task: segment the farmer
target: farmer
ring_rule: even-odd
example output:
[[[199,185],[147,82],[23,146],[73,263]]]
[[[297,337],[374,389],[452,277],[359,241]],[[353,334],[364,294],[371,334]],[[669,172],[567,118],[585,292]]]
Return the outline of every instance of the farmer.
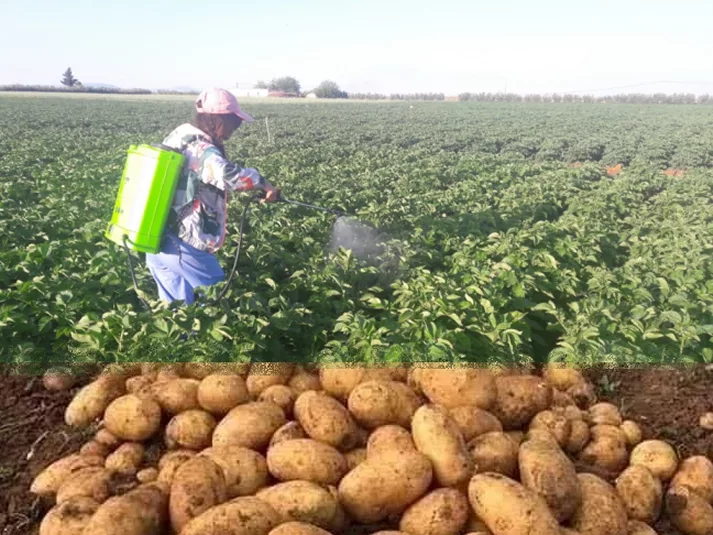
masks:
[[[253,168],[243,168],[228,160],[223,145],[244,122],[253,122],[252,117],[241,109],[235,96],[226,90],[217,88],[202,92],[195,101],[196,112],[193,124],[187,123],[180,126],[167,136],[162,144],[181,151],[186,159],[174,198],[168,227],[159,254],[146,254],[146,263],[157,284],[160,297],[165,302],[182,301],[190,305],[195,301],[194,291],[196,287],[213,285],[223,280],[225,275],[214,253],[222,247],[225,238],[227,217],[227,196],[229,191],[263,190],[265,195],[261,202],[273,202],[279,199],[279,190],[275,188]]]

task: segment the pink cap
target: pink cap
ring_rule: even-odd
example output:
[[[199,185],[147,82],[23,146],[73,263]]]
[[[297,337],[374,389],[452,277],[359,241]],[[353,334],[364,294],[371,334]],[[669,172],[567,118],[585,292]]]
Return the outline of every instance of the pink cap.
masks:
[[[196,109],[198,113],[223,114],[235,114],[244,121],[249,123],[253,122],[253,118],[248,114],[242,110],[235,96],[227,90],[219,88],[214,88],[203,91],[196,100]]]

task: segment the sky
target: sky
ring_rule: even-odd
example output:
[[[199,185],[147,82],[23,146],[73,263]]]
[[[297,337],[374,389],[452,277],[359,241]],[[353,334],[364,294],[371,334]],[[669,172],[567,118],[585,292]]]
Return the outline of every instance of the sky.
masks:
[[[281,76],[295,76],[306,91],[325,79],[332,79],[348,92],[442,92],[452,96],[461,92],[570,93],[609,94],[619,92],[713,93],[713,0],[442,0],[436,1],[366,0],[214,0],[210,1],[164,0],[33,0],[0,0],[3,25],[0,34],[0,85],[13,83],[57,85],[67,66],[81,82],[154,89],[188,86],[198,89],[211,86],[233,87]]]

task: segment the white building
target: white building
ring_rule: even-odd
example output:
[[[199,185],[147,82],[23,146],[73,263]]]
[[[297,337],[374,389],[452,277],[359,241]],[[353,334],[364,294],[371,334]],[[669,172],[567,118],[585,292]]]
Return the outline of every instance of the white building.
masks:
[[[261,89],[255,88],[255,84],[236,84],[235,87],[227,89],[234,95],[238,98],[243,97],[268,97],[269,89]]]
[[[308,94],[307,93],[306,98],[315,99],[317,98],[317,95],[314,93],[312,92]]]

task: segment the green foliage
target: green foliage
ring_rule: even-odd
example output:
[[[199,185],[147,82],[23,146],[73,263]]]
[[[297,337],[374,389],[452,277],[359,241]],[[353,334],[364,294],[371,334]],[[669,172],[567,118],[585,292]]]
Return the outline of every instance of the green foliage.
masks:
[[[67,87],[74,87],[82,84],[74,76],[72,70],[68,67],[66,71],[64,72],[61,80],[61,84]]]
[[[713,362],[713,170],[713,111],[703,108],[424,103],[411,109],[408,103],[260,103],[248,110],[258,119],[269,115],[273,143],[269,143],[262,120],[242,129],[226,146],[229,155],[261,170],[291,198],[343,209],[376,226],[389,238],[387,252],[372,264],[361,261],[347,251],[327,252],[333,216],[283,204],[252,207],[238,275],[225,299],[216,305],[209,303],[222,287],[203,288],[203,304],[171,310],[158,302],[154,282],[140,257],[135,259],[140,287],[154,308],[145,312],[132,288],[125,253],[103,238],[129,144],[156,142],[191,115],[190,101],[147,101],[4,97],[0,99],[0,360],[17,364],[142,360],[311,360],[360,362],[446,360],[509,363],[548,359],[583,364]],[[226,271],[231,265],[244,196],[234,195],[230,205],[228,241],[218,256]],[[610,178],[604,168],[625,157],[631,161],[620,175]],[[661,171],[673,165],[688,168],[684,177],[668,177]],[[198,334],[181,343],[182,334],[192,331]],[[581,159],[582,166],[570,166],[570,158]]]
[[[333,81],[329,80],[325,80],[318,85],[314,90],[315,95],[319,98],[347,98],[346,92],[342,91],[337,83]]]
[[[291,94],[299,95],[301,87],[299,82],[294,77],[286,76],[284,77],[276,78],[271,81],[269,85],[269,89],[275,91],[282,91],[286,93]]]

